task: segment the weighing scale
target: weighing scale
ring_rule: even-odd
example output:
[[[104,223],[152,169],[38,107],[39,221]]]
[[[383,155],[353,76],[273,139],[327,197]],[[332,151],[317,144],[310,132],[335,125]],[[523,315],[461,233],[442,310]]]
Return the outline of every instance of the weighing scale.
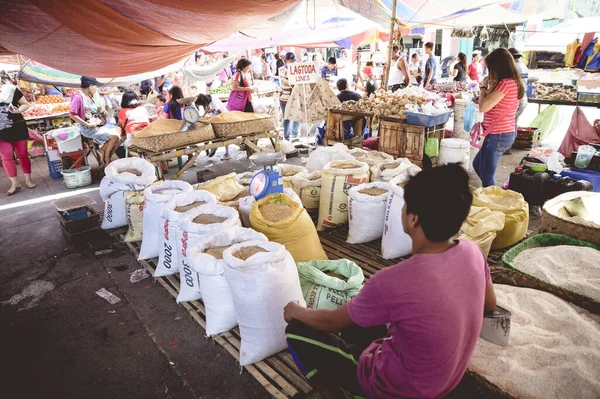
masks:
[[[277,164],[286,160],[285,154],[278,152],[280,153],[261,153],[250,156],[250,159],[252,163],[258,166],[262,166],[264,169],[255,174],[250,182],[249,193],[257,200],[274,193],[283,193],[283,179],[281,174],[272,168]]]
[[[189,97],[176,100],[180,105],[184,107],[182,111],[183,123],[180,129],[181,133],[182,132],[188,131],[196,129],[198,121],[200,120],[200,115],[198,110],[195,105],[196,97]]]

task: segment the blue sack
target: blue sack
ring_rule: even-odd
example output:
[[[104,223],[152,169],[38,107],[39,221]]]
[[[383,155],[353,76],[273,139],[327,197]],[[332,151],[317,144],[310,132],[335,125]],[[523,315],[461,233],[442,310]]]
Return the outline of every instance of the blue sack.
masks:
[[[467,107],[466,108],[464,114],[464,128],[466,132],[470,132],[472,128],[476,121],[476,113],[475,104],[471,101]]]

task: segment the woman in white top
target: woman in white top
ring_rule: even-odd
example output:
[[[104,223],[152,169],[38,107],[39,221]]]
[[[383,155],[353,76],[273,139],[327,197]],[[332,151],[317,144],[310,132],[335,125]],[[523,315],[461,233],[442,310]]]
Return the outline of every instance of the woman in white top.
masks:
[[[397,60],[392,60],[392,66],[389,71],[388,86],[390,91],[394,92],[401,88],[408,86],[410,80],[410,76],[407,68],[406,61],[401,53]]]

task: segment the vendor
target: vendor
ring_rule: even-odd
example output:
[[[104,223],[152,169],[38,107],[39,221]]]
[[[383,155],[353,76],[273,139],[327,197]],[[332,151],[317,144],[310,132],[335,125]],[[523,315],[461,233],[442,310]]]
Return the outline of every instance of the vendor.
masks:
[[[173,119],[182,120],[182,110],[181,105],[176,101],[179,99],[184,98],[182,90],[179,86],[172,86],[169,90],[167,96],[167,102],[164,106],[162,115],[163,119]]]
[[[325,79],[327,82],[331,81],[333,76],[337,77],[338,75],[338,71],[336,65],[336,58],[334,57],[329,57],[328,60],[327,64],[321,69],[321,78]]]
[[[199,94],[195,102],[196,107],[199,109],[200,113],[203,117],[210,113],[217,115],[223,112],[227,112],[226,106],[217,98],[210,95],[204,94]]]
[[[94,95],[101,83],[94,78],[81,76],[81,89],[74,94],[71,101],[70,110],[70,118],[79,124],[79,129],[82,136],[93,139],[94,142],[102,147],[101,155],[103,165],[110,163],[111,157],[119,142],[122,131],[117,125],[105,122],[108,115],[107,109],[99,108],[94,101]]]
[[[28,152],[28,141],[29,135],[26,123],[22,115],[30,106],[26,99],[17,86],[13,85],[7,74],[3,70],[0,73],[0,156],[6,173],[11,182],[11,186],[7,193],[9,196],[15,194],[21,187],[17,179],[17,169],[14,157],[15,152],[16,154],[22,171],[25,176],[25,183],[27,187],[32,189],[37,186],[31,181],[31,163]]]
[[[39,84],[37,85],[40,91],[40,95],[53,96],[58,96],[63,97],[63,93],[61,88],[51,85],[47,85]]]
[[[384,398],[416,397],[423,398],[440,398],[452,391],[462,379],[477,343],[483,320],[484,310],[491,311],[496,308],[496,300],[488,266],[485,257],[477,245],[468,240],[453,240],[469,212],[472,200],[468,175],[457,163],[423,171],[411,179],[405,187],[402,220],[404,230],[412,239],[412,258],[380,271],[371,277],[357,296],[336,310],[308,309],[292,302],[284,308],[284,317],[287,322],[286,337],[291,354],[298,368],[325,397],[343,398],[343,392],[353,397]],[[437,199],[444,197],[445,207],[436,206]]]
[[[360,94],[356,92],[349,90],[347,79],[341,77],[336,83],[337,88],[339,92],[336,97],[342,102],[349,101],[358,101],[362,98]]]

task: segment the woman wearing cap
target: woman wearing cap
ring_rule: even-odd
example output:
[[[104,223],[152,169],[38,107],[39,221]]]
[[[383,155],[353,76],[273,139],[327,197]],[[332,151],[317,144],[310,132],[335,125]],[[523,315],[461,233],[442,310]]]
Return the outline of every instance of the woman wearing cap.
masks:
[[[18,88],[11,83],[7,75],[2,71],[0,74],[0,156],[2,160],[2,164],[11,182],[11,187],[6,194],[11,195],[15,194],[21,187],[17,179],[17,171],[16,164],[13,157],[13,152],[17,154],[22,172],[25,176],[25,183],[28,188],[35,188],[35,184],[31,181],[31,163],[29,159],[27,148],[27,142],[29,135],[25,120],[22,115],[30,106],[26,99]]]
[[[511,148],[515,138],[515,115],[520,101],[525,95],[525,89],[518,69],[511,54],[505,48],[497,48],[486,57],[486,63],[489,69],[489,76],[483,79],[480,85],[479,109],[484,113],[483,127],[485,138],[482,146],[473,161],[474,170],[480,178],[484,187],[495,185],[495,173],[500,159],[504,152]]]
[[[73,96],[70,107],[70,118],[79,124],[81,136],[93,139],[94,142],[102,147],[101,153],[102,157],[102,161],[104,165],[110,163],[111,156],[116,149],[122,132],[121,128],[114,124],[105,123],[108,112],[104,109],[98,107],[94,101],[94,95],[101,83],[94,78],[81,76],[81,90],[77,91]]]

